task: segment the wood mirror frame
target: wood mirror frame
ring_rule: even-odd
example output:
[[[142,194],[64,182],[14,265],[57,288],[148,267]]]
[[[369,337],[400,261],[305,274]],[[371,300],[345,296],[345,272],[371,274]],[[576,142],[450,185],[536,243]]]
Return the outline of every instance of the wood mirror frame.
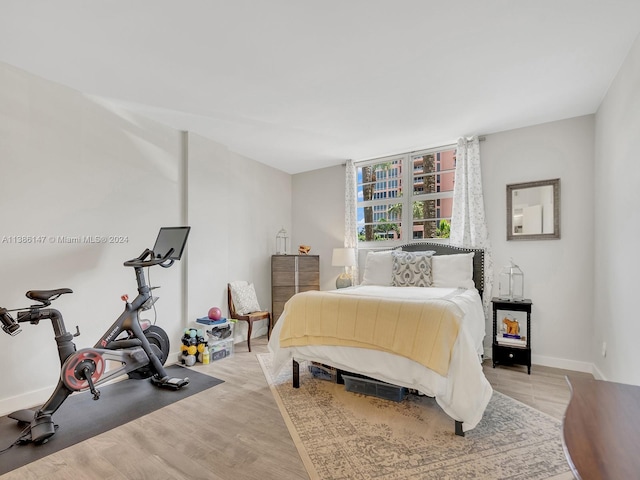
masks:
[[[555,179],[513,184],[507,185],[507,240],[527,240],[560,239],[560,179]]]

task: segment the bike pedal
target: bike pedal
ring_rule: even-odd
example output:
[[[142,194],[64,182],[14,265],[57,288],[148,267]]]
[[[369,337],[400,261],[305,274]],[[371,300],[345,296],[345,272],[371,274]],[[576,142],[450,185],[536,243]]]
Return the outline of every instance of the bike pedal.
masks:
[[[182,379],[178,378],[173,378],[169,380],[172,381],[176,381],[177,388],[180,388],[187,385],[189,383],[189,379],[190,378],[186,377]]]
[[[189,377],[181,378],[169,378],[163,381],[164,380],[158,379],[155,375],[150,379],[155,385],[160,387],[174,389],[172,390],[177,390],[181,388],[189,383]]]

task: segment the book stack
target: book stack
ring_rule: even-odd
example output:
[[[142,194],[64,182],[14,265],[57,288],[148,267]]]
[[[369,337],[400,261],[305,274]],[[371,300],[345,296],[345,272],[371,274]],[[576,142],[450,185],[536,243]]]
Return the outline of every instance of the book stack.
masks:
[[[496,335],[496,340],[499,345],[511,346],[520,347],[526,347],[526,337],[516,334],[500,333]]]

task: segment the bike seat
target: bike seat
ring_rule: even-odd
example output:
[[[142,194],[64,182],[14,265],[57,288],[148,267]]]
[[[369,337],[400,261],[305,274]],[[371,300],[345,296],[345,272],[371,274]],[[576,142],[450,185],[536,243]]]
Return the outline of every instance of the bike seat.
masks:
[[[63,294],[72,293],[74,292],[68,288],[60,288],[62,289],[46,290],[31,290],[26,293],[26,297],[32,300],[35,300],[43,303],[50,304],[51,300],[54,300]]]

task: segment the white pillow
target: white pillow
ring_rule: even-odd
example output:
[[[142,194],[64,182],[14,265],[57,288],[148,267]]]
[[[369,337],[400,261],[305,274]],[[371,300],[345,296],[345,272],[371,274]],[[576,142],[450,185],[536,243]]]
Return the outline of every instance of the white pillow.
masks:
[[[457,288],[474,289],[475,285],[473,279],[473,263],[474,251],[466,254],[442,255],[435,255],[431,258],[432,266],[432,286],[444,288]]]
[[[383,251],[369,251],[366,257],[364,273],[361,285],[369,285],[392,286],[392,275],[393,263],[392,250],[387,250]]]
[[[246,315],[253,312],[261,311],[257,298],[254,286],[253,284],[246,284],[248,282],[238,281],[230,283],[231,292],[234,306],[237,314],[242,315]]]

